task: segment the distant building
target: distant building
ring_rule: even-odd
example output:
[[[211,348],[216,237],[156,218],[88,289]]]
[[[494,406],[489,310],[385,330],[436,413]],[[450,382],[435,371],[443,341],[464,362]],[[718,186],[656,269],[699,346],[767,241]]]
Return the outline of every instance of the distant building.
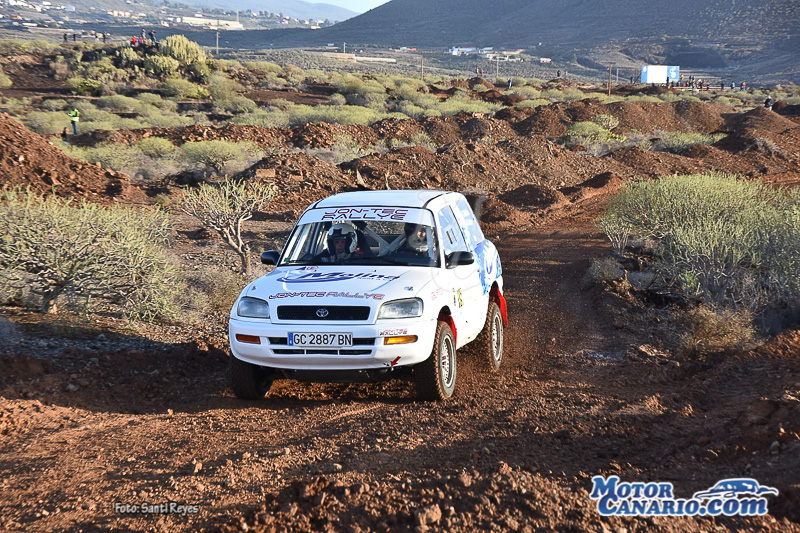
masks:
[[[212,29],[243,30],[244,26],[240,22],[227,20],[208,18],[197,16],[188,16],[184,17],[176,17],[176,22],[192,26],[202,27]]]
[[[448,50],[448,54],[455,56],[469,55],[477,53],[477,49],[474,47],[453,47]]]
[[[539,60],[539,62],[543,64],[549,63],[553,62],[551,58],[544,57],[540,57]]]

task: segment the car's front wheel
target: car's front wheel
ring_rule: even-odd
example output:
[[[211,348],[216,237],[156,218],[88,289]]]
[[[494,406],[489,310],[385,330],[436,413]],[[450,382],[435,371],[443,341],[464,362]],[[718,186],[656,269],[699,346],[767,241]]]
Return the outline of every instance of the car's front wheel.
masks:
[[[251,400],[258,400],[263,399],[269,390],[272,384],[271,373],[269,369],[240,360],[234,356],[232,359],[230,371],[231,383],[234,394],[239,398]]]
[[[439,321],[437,327],[432,354],[429,358],[414,367],[414,374],[417,390],[422,399],[432,401],[449,399],[453,394],[455,389],[457,372],[457,361],[455,340],[451,328],[447,323]]]

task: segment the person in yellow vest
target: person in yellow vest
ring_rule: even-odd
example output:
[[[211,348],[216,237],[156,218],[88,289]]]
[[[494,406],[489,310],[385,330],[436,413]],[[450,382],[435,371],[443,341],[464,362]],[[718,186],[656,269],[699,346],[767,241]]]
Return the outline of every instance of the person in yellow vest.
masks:
[[[68,113],[72,126],[74,135],[78,135],[78,124],[80,117],[80,113],[78,109],[74,108]]]

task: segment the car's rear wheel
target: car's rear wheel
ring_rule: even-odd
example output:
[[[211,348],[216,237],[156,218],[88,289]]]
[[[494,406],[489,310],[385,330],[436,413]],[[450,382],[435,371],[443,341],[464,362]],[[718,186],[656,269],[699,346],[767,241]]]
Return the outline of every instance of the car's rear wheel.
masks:
[[[485,324],[481,333],[473,342],[475,347],[474,350],[477,354],[480,360],[481,365],[491,371],[497,371],[502,364],[504,343],[504,334],[503,319],[498,304],[490,300]]]
[[[455,340],[450,326],[446,323],[439,321],[437,327],[432,354],[429,358],[414,367],[414,373],[417,390],[422,399],[434,401],[447,399],[451,397],[455,390],[457,371],[457,358]]]
[[[231,383],[234,394],[239,398],[251,400],[258,400],[263,399],[269,390],[272,384],[271,373],[269,369],[261,366],[252,364],[241,360],[233,356],[230,371]]]

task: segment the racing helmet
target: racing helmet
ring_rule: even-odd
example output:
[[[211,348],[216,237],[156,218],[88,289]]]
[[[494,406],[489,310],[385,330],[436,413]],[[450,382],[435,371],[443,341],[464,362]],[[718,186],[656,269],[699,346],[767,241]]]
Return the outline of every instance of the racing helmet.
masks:
[[[407,223],[404,226],[404,232],[406,239],[407,246],[417,252],[427,254],[429,249],[428,240],[429,227],[421,224]],[[419,236],[419,230],[424,228],[426,235],[422,237]]]
[[[335,240],[340,239],[345,239],[344,253],[340,255],[348,257],[353,253],[354,253],[357,247],[357,236],[355,228],[352,224],[346,223],[339,223],[332,225],[328,232],[327,241],[328,250],[330,254],[336,254]]]

